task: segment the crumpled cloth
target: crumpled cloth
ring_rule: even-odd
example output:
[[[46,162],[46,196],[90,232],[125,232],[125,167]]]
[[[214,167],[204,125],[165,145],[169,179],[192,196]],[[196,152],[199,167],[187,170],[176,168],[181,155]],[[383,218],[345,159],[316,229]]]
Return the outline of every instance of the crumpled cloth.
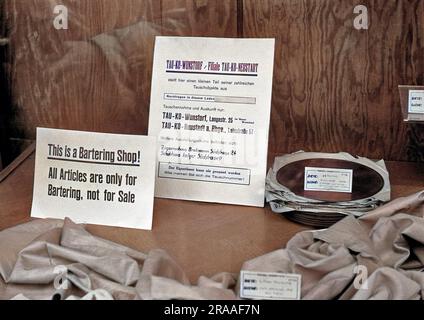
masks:
[[[237,299],[233,288],[236,282],[236,276],[229,273],[223,273],[210,278],[200,277],[196,286],[192,286],[183,271],[171,257],[164,250],[153,250],[146,254],[92,235],[81,225],[77,225],[68,219],[64,221],[49,219],[32,221],[0,232],[0,299],[64,299],[68,300],[81,299],[208,299]]]
[[[351,216],[345,218],[328,229],[313,231],[300,232],[289,241],[285,249],[278,250],[246,262],[243,266],[243,270],[267,272],[293,273],[302,275],[301,295],[302,299],[353,299],[364,300],[373,299],[380,300],[384,299],[395,300],[424,299],[424,191],[410,196],[397,199],[357,219]],[[368,275],[363,283],[354,280],[364,274],[357,270],[366,270]]]
[[[191,285],[184,272],[164,250],[153,250],[146,254],[94,236],[87,232],[82,225],[77,225],[67,219],[63,221],[49,219],[32,221],[0,232],[0,299],[197,299],[239,299],[239,287],[236,274],[222,273],[210,278],[200,276],[197,285]],[[424,191],[407,197],[397,199],[357,219],[350,215],[326,230],[306,231],[297,234],[289,241],[285,249],[280,249],[244,263],[242,270],[265,272],[295,273],[302,275],[301,292],[302,299],[424,299]],[[368,271],[366,281],[357,283],[357,268]]]

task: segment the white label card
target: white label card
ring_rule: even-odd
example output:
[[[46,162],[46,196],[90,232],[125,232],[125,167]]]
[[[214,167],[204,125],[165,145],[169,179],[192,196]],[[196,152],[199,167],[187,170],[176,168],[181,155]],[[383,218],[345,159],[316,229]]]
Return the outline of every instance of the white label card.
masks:
[[[424,90],[409,90],[409,96],[408,113],[415,113],[424,114]]]
[[[149,134],[158,137],[158,163],[155,195],[159,197],[188,200],[258,206],[263,207],[264,203],[265,183],[274,55],[274,39],[237,39],[182,37],[156,37],[152,82],[149,127]]]
[[[156,139],[152,137],[127,135],[108,134],[54,129],[37,128],[37,133],[35,170],[33,200],[31,216],[41,218],[55,218],[62,219],[67,217],[78,223],[86,223],[142,229],[151,229],[152,224],[155,172]]]
[[[260,300],[258,299],[267,300],[300,300],[301,290],[301,275],[297,274],[287,274],[279,273],[261,272],[241,271],[240,282],[240,297],[242,298]]]
[[[351,193],[352,191],[353,170],[349,169],[343,169],[312,167],[305,167],[304,190],[307,191],[317,191],[336,192]]]

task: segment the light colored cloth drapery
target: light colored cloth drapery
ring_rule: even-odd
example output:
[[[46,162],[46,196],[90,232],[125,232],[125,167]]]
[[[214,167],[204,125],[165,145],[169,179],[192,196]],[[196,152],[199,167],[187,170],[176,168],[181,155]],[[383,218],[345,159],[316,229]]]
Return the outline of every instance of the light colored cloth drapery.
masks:
[[[357,219],[349,216],[327,229],[315,231],[305,231],[297,234],[289,241],[285,249],[275,251],[247,262],[243,266],[243,270],[291,273],[302,274],[302,299],[424,299],[424,191],[411,196],[397,199]],[[358,270],[366,270],[368,276],[365,286],[355,285],[356,278],[364,274]]]
[[[230,274],[220,274],[212,278],[201,277],[196,286],[192,286],[183,271],[164,250],[153,250],[145,254],[94,236],[87,232],[83,226],[75,224],[69,220],[61,221],[48,219],[46,220],[37,220],[0,232],[0,299],[46,299],[59,298],[63,299],[90,298],[104,299],[108,297],[107,292],[114,299],[236,299],[234,290],[227,289],[234,286],[237,277]],[[68,288],[63,288],[65,280]],[[63,279],[61,284],[57,279]]]
[[[211,278],[201,276],[196,285],[191,285],[182,268],[163,250],[153,250],[145,254],[94,236],[85,230],[83,226],[74,224],[69,220],[36,220],[0,232],[0,299],[113,299],[238,299],[237,275],[223,272]],[[423,299],[424,293],[424,192],[395,200],[357,219],[349,216],[328,229],[302,232],[293,237],[286,247],[246,262],[242,270],[268,272],[297,273],[302,275],[301,298],[306,299]],[[358,269],[367,271],[368,277],[357,286]]]

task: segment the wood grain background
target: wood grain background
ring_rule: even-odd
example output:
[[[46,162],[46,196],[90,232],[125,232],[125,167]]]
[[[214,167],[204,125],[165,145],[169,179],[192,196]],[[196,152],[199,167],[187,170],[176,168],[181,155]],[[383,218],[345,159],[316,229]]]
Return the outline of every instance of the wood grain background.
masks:
[[[3,0],[2,8],[4,32],[9,41],[2,72],[7,78],[6,84],[11,93],[10,101],[2,98],[0,105],[10,139],[35,139],[35,127],[41,126],[109,132],[147,134],[151,70],[155,35],[172,35],[235,37],[276,37],[276,52],[270,137],[270,154],[293,152],[299,150],[332,152],[345,151],[358,155],[389,160],[424,161],[424,125],[403,124],[397,86],[401,84],[424,85],[424,0],[133,0]],[[57,3],[68,6],[70,18],[68,30],[54,30],[53,25],[53,8]],[[355,30],[353,7],[364,3],[369,9],[370,26],[368,30]]]

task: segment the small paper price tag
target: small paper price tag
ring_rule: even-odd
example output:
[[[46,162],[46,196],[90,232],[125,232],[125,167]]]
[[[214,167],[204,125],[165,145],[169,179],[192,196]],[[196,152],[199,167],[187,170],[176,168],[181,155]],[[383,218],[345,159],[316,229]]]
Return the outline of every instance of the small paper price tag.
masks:
[[[241,271],[240,280],[240,297],[242,298],[260,300],[300,300],[301,288],[301,275],[297,274],[289,274],[264,272]]]
[[[409,97],[408,112],[411,113],[415,113],[424,114],[424,90],[410,90],[409,93]]]
[[[398,88],[399,88],[400,104],[404,121],[409,122],[424,122],[424,86],[408,85],[399,85]]]
[[[304,191],[316,191],[337,192],[352,193],[352,185],[353,169],[337,169],[327,168],[305,167],[305,174]]]

